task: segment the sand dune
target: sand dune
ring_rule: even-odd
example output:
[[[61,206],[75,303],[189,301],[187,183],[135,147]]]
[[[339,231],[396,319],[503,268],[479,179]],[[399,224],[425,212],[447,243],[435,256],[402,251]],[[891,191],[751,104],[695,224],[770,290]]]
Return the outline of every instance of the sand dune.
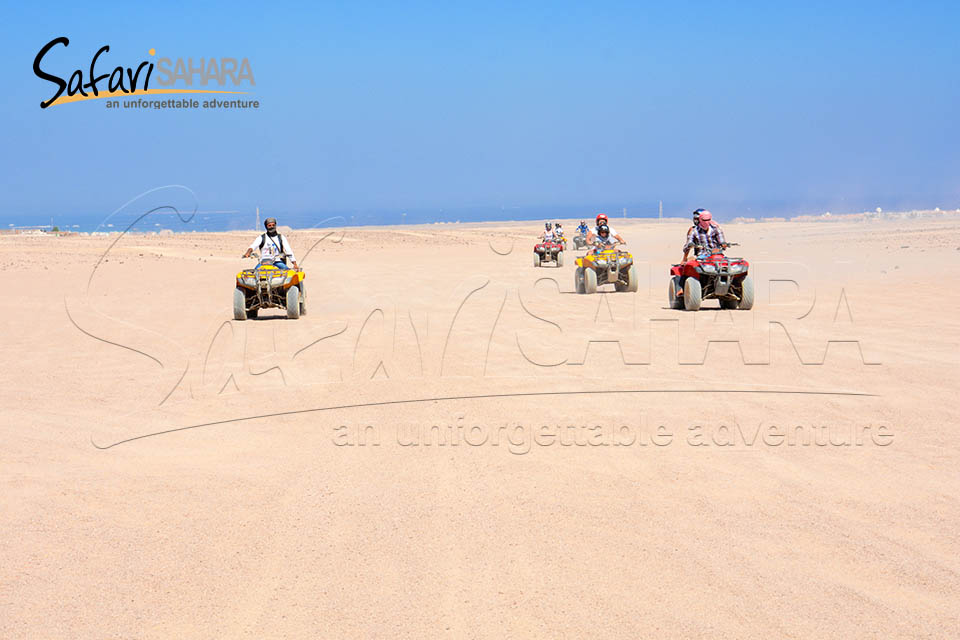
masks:
[[[309,316],[291,322],[270,311],[259,321],[230,322],[230,294],[249,234],[129,235],[104,255],[113,237],[0,237],[0,264],[11,286],[0,300],[4,395],[0,465],[0,637],[743,637],[951,637],[960,626],[960,458],[954,388],[960,369],[960,307],[950,282],[960,263],[960,234],[953,219],[888,219],[869,222],[743,224],[724,228],[757,275],[757,304],[752,312],[719,311],[713,301],[695,315],[666,308],[666,272],[680,256],[685,223],[615,222],[642,266],[639,293],[574,294],[572,259],[561,269],[531,267],[535,222],[345,229],[342,235],[296,230],[289,235],[308,274]]]

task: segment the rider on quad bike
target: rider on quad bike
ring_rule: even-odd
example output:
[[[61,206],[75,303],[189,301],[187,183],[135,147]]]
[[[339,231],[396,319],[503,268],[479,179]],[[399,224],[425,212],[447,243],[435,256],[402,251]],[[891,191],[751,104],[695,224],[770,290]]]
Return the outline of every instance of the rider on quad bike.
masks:
[[[695,224],[688,230],[687,239],[683,249],[683,257],[681,262],[686,262],[690,249],[696,247],[696,253],[705,250],[722,249],[726,243],[722,230],[712,220],[712,214],[705,210],[696,210],[694,214]]]
[[[593,247],[589,253],[595,253],[600,250],[613,248],[618,244],[625,244],[622,238],[614,235],[610,227],[605,224],[600,224],[597,228],[597,233],[593,240]]]
[[[687,234],[688,236],[699,223],[700,215],[705,212],[708,212],[707,209],[699,208],[695,210],[694,209],[692,218],[693,220],[693,225],[688,229]],[[711,220],[711,225],[720,229],[720,227],[715,221]]]
[[[539,239],[540,239],[546,242],[549,241],[554,241],[556,235],[552,228],[553,224],[549,222],[545,222],[545,228],[544,232],[540,234]]]
[[[558,221],[554,225],[554,233],[555,241],[561,243],[566,249],[567,241],[562,227],[562,223]]]
[[[288,318],[295,319],[306,313],[306,301],[304,289],[305,274],[300,269],[288,240],[277,231],[277,221],[273,218],[267,218],[264,223],[266,232],[253,241],[242,257],[249,258],[256,249],[260,251],[256,268],[242,270],[237,275],[233,298],[233,318],[238,321],[257,317],[261,309],[281,308],[286,310]],[[287,257],[292,265],[292,270],[286,263]]]
[[[668,292],[668,301],[671,309],[699,310],[703,301],[710,299],[718,299],[721,309],[749,310],[753,308],[755,297],[755,289],[749,262],[742,258],[726,256],[725,249],[736,244],[727,243],[721,229],[712,223],[712,216],[709,211],[700,211],[697,223],[688,234],[684,249],[682,261],[678,264],[671,265]],[[690,249],[694,249],[694,258],[687,260]]]
[[[575,249],[579,249],[585,247],[587,244],[587,235],[589,231],[585,221],[581,220],[579,225],[576,229],[576,234],[573,239]]]
[[[260,265],[273,265],[280,269],[288,269],[285,260],[289,258],[294,270],[299,269],[293,250],[288,240],[277,231],[277,220],[271,216],[264,221],[265,233],[256,238],[247,249],[242,258],[249,258],[254,250],[260,250]]]
[[[621,236],[616,232],[616,230],[609,226],[607,216],[601,212],[596,218],[596,227],[587,233],[587,243],[591,245],[595,244],[597,236],[598,237],[601,226],[606,226],[609,232],[609,236],[621,244],[625,244],[625,242]]]
[[[615,238],[606,224],[599,224],[594,241],[594,247],[584,256],[576,260],[577,268],[575,272],[575,291],[580,294],[591,294],[596,292],[598,287],[608,284],[613,284],[617,292],[637,292],[638,288],[637,268],[633,263],[633,256],[628,252],[620,249],[616,246],[624,242]]]

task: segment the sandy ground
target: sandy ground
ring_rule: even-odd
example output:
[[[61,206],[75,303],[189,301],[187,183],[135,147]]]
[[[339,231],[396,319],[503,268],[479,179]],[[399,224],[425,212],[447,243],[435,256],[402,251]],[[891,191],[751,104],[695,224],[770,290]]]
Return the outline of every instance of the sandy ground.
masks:
[[[191,234],[113,238],[0,237],[0,267],[8,284],[0,302],[3,406],[0,463],[0,638],[417,637],[955,637],[960,625],[960,461],[956,389],[960,366],[960,307],[951,281],[960,264],[960,223],[912,219],[864,224],[766,223],[725,227],[753,265],[758,291],[755,310],[682,312],[666,309],[666,272],[679,255],[685,223],[616,222],[642,267],[640,292],[574,295],[572,255],[563,268],[533,268],[530,250],[538,224],[435,225],[290,234],[308,274],[309,315],[294,322],[268,311],[260,321],[230,322],[233,279],[251,234]]]

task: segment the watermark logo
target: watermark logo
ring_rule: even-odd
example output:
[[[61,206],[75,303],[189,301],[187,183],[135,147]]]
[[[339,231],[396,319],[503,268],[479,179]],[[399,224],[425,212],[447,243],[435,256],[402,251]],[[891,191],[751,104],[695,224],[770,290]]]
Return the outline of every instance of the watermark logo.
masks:
[[[53,94],[39,103],[42,109],[66,103],[105,98],[107,108],[119,108],[121,98],[139,97],[124,102],[123,107],[165,109],[216,108],[259,108],[259,101],[243,99],[222,100],[215,98],[202,101],[190,98],[167,100],[153,100],[148,97],[159,94],[224,94],[247,95],[256,84],[252,65],[247,58],[225,57],[158,57],[155,47],[148,50],[148,58],[128,66],[119,63],[111,69],[106,56],[110,51],[110,45],[103,45],[94,53],[87,67],[74,69],[66,78],[51,71],[51,63],[58,50],[67,48],[70,43],[69,38],[61,36],[50,41],[39,50],[33,62],[33,72],[37,77],[54,85]]]

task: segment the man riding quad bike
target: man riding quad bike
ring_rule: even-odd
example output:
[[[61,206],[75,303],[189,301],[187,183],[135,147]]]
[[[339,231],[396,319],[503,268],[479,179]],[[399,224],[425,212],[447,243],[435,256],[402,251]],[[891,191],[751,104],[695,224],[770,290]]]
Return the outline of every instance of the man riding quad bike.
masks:
[[[617,292],[637,292],[639,283],[636,266],[630,253],[616,248],[618,244],[625,244],[622,239],[618,240],[613,237],[608,226],[602,223],[598,228],[594,247],[584,256],[576,260],[577,268],[575,272],[575,289],[578,294],[596,293],[598,285],[613,284]]]
[[[576,230],[576,234],[573,239],[575,249],[581,249],[587,245],[587,234],[589,230],[584,220],[581,220],[579,225]]]
[[[241,258],[257,257],[259,263],[255,268],[243,270],[237,274],[233,303],[234,320],[241,320],[257,317],[260,309],[269,308],[284,308],[288,318],[294,319],[306,314],[304,283],[305,273],[299,268],[288,240],[277,231],[277,224],[275,218],[268,218],[264,223],[266,232],[254,240]],[[288,258],[293,268],[289,268],[285,262]],[[259,254],[254,254],[254,250],[259,250]]]
[[[749,272],[749,263],[741,258],[727,258],[723,252],[727,247],[736,245],[725,241],[721,230],[713,224],[710,212],[702,211],[697,223],[688,234],[681,263],[671,265],[668,298],[671,309],[699,310],[704,299],[717,298],[722,309],[750,310],[754,302],[754,284]],[[695,257],[687,261],[687,255],[691,249],[695,249]]]
[[[541,241],[534,246],[534,266],[539,267],[546,263],[552,262],[558,267],[563,267],[563,254],[564,246],[559,240],[553,228],[552,223],[546,221],[545,226],[545,230],[539,237]]]
[[[555,240],[561,244],[566,250],[567,242],[564,231],[562,227],[562,223],[556,222],[554,226],[554,234]]]
[[[597,241],[599,234],[600,227],[606,227],[609,233],[609,237],[621,244],[625,244],[625,240],[621,237],[613,227],[609,226],[607,215],[601,213],[596,216],[596,226],[592,229],[587,231],[586,238],[588,245],[594,245]]]

